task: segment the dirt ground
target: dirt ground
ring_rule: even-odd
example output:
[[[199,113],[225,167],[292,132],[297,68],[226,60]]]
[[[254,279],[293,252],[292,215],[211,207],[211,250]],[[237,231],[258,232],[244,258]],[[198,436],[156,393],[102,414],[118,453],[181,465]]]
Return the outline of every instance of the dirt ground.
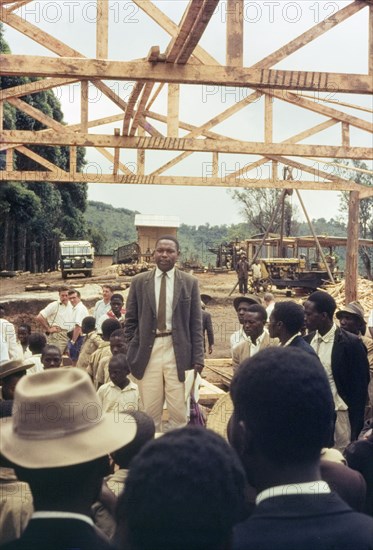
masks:
[[[116,285],[123,288],[130,282],[129,278],[117,276],[108,269],[96,269],[92,278],[87,278],[83,276],[69,277],[66,282],[62,280],[60,272],[53,272],[41,274],[23,274],[10,278],[0,278],[0,284],[1,302],[6,306],[7,318],[17,326],[25,322],[31,324],[33,331],[40,328],[34,323],[34,318],[42,308],[51,301],[56,299],[58,286],[65,283],[81,292],[82,298],[86,306],[90,309],[100,297],[101,284],[106,283]],[[206,308],[212,316],[215,339],[214,351],[210,358],[221,358],[230,356],[229,339],[231,334],[238,329],[238,325],[236,313],[233,307],[233,300],[238,294],[237,289],[229,296],[237,280],[235,272],[225,273],[199,273],[194,275],[199,279],[201,294],[205,294],[211,298]],[[25,286],[45,284],[53,288],[49,290],[26,291]],[[276,295],[279,300],[285,298],[284,291]],[[124,298],[128,290],[123,291]]]

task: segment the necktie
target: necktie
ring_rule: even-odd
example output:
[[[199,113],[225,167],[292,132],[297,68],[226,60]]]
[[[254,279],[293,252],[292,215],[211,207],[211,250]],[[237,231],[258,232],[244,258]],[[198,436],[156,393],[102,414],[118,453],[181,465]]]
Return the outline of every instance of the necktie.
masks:
[[[158,309],[157,326],[158,331],[166,331],[166,286],[167,274],[164,272],[162,276],[160,289]]]

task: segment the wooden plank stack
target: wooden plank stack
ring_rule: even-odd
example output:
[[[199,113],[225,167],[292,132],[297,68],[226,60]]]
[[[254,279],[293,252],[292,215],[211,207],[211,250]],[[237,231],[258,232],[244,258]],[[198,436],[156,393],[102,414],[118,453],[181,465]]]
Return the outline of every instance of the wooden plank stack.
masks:
[[[359,278],[358,280],[357,287],[358,291],[357,295],[357,299],[360,303],[364,309],[366,316],[368,316],[371,309],[373,309],[373,282],[365,279]],[[327,283],[324,288],[319,290],[325,290],[335,299],[338,308],[345,305],[345,280],[343,279],[342,281],[335,284]]]

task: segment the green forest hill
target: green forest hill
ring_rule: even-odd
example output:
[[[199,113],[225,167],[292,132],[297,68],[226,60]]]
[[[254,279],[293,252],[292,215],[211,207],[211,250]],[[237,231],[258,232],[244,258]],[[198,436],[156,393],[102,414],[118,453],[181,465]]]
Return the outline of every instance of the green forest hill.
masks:
[[[111,205],[100,202],[89,201],[84,215],[89,232],[98,254],[112,254],[114,250],[120,246],[137,240],[137,235],[134,223],[135,215],[141,213],[123,208],[116,208]],[[241,240],[249,237],[258,232],[247,223],[238,223],[230,226],[226,225],[213,226],[207,224],[196,226],[181,224],[178,233],[183,260],[200,262],[204,265],[215,264],[216,256],[207,250],[226,241],[233,241],[237,238]],[[347,236],[345,223],[332,219],[327,221],[323,218],[312,220],[317,234],[333,236]],[[297,223],[297,235],[310,235],[308,223]],[[336,251],[342,265],[344,262],[345,252],[342,248]]]

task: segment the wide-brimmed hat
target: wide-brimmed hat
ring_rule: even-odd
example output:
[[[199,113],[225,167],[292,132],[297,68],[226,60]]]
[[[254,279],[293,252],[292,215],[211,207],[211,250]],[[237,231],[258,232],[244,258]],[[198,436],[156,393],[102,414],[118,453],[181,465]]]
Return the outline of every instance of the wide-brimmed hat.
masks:
[[[357,301],[354,301],[342,307],[336,312],[336,317],[339,319],[343,313],[348,313],[356,316],[365,323],[364,314],[364,310],[361,304]]]
[[[245,302],[251,305],[256,304],[262,305],[261,304],[261,299],[258,297],[254,295],[247,295],[245,296],[241,296],[234,298],[233,303],[233,305],[236,311],[238,311],[238,307],[241,302]]]
[[[86,372],[76,369],[60,367],[59,369],[49,369],[43,372],[23,377],[16,386],[12,417],[4,419],[1,424],[0,450],[6,458],[15,464],[31,469],[70,466],[90,461],[103,456],[124,446],[135,438],[136,430],[136,422],[132,416],[116,412],[103,414],[102,407],[91,380]]]
[[[35,365],[30,359],[25,360],[18,360],[0,361],[0,381],[9,376],[28,369]]]

